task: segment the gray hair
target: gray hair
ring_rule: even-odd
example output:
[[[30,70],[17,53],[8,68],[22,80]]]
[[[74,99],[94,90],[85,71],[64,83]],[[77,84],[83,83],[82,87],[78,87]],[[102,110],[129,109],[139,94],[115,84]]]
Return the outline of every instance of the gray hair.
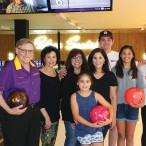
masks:
[[[16,48],[17,47],[21,45],[28,44],[28,43],[33,45],[34,49],[35,48],[34,44],[31,40],[26,38],[21,38],[23,39],[18,40],[16,44]]]

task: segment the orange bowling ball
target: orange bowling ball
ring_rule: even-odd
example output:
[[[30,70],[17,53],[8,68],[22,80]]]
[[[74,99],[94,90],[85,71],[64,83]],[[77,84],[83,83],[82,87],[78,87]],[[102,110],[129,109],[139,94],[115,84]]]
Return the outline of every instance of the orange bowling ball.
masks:
[[[139,104],[144,98],[144,94],[142,90],[138,88],[134,87],[127,89],[125,93],[125,97],[124,95],[125,99],[126,103],[127,101],[127,104]]]
[[[24,108],[28,105],[29,101],[29,99],[25,92],[19,89],[18,90],[14,90],[13,93],[12,91],[8,97],[8,102],[7,100],[8,105],[12,108],[20,105],[23,105],[22,109],[23,108]]]

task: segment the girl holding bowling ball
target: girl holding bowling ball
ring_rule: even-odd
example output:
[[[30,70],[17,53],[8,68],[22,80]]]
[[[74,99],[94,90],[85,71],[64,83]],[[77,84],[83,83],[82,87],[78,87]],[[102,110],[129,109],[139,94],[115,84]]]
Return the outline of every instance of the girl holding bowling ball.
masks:
[[[76,136],[81,145],[82,146],[103,146],[103,135],[101,127],[102,127],[111,123],[112,122],[113,114],[113,109],[112,105],[107,102],[100,94],[90,89],[92,84],[92,78],[90,74],[86,72],[81,72],[83,73],[79,74],[77,81],[77,83],[79,90],[73,94],[72,93],[71,100],[71,106],[72,112],[74,119],[76,122],[75,130],[76,134]],[[106,121],[92,123],[90,117],[90,112],[93,107],[97,105],[97,103],[99,103],[104,106],[108,108],[110,115],[109,119],[104,120]]]
[[[138,104],[127,104],[124,97],[126,90],[132,87],[136,87],[141,88],[142,91],[144,87],[144,86],[142,74],[137,68],[135,62],[135,54],[132,46],[128,45],[124,45],[126,46],[121,47],[119,54],[119,58],[116,65],[112,70],[116,76],[118,81],[118,86],[117,95],[118,99],[117,104],[118,102],[117,108],[117,112],[116,117],[117,121],[118,137],[118,141],[117,146],[125,146],[125,142],[126,144],[126,146],[131,146],[135,145],[133,143],[134,133],[137,121],[138,121],[138,111],[141,106],[142,108],[144,104],[144,100],[143,100]]]
[[[41,134],[42,146],[54,146],[55,144],[57,134],[58,130],[59,121],[60,117],[59,110],[60,101],[61,93],[61,84],[59,79],[58,74],[54,67],[58,63],[59,59],[59,53],[58,49],[52,46],[48,46],[44,48],[41,53],[41,60],[43,64],[42,68],[40,70],[41,86],[41,90],[40,109],[42,114],[41,123]]]
[[[107,101],[112,105],[114,110],[114,114],[112,122],[110,125],[107,125],[102,128],[103,134],[104,139],[109,129],[109,146],[111,146],[111,139],[113,138],[117,139],[115,138],[117,137],[116,118],[117,100],[117,80],[114,74],[114,73],[109,70],[109,61],[106,53],[103,49],[99,48],[96,48],[89,54],[88,61],[89,68],[92,74],[93,83],[92,90],[96,91],[97,92],[102,95],[105,99]],[[115,139],[115,144],[116,142],[116,140]],[[114,146],[113,144],[112,146]]]

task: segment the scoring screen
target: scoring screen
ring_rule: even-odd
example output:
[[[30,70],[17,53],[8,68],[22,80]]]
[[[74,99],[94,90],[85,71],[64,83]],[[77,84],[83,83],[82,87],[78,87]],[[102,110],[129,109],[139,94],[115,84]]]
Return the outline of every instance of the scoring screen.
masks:
[[[111,0],[50,0],[51,8],[52,9],[67,9],[82,8],[93,8],[98,7],[96,8],[100,7],[100,8],[104,7],[102,8],[107,7],[111,7]]]

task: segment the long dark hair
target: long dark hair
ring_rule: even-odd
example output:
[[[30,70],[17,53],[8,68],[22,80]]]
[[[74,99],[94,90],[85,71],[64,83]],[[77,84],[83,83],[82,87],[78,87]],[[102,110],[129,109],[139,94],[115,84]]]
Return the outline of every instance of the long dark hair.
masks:
[[[74,72],[74,69],[71,63],[71,59],[79,54],[82,56],[83,63],[82,63],[81,67],[81,71],[87,71],[88,70],[88,66],[86,58],[82,50],[80,49],[75,48],[71,50],[68,55],[65,65],[67,70],[72,71],[70,72]]]
[[[93,63],[93,60],[94,54],[99,52],[100,53],[101,53],[105,60],[104,65],[103,63],[102,69],[103,73],[105,73],[109,71],[109,61],[106,53],[103,49],[99,48],[96,48],[93,50],[92,51],[89,55],[88,60],[89,70],[93,73],[97,72],[96,71],[96,69]]]
[[[119,54],[119,58],[117,62],[115,67],[116,71],[116,75],[121,78],[123,78],[124,74],[123,72],[123,68],[124,66],[123,61],[121,57],[122,52],[126,49],[128,49],[132,52],[133,56],[132,60],[131,61],[131,66],[128,72],[128,75],[130,75],[131,70],[132,72],[132,78],[137,78],[137,74],[138,70],[135,63],[136,58],[135,57],[135,53],[133,47],[129,45],[123,45],[125,46],[121,47]]]

